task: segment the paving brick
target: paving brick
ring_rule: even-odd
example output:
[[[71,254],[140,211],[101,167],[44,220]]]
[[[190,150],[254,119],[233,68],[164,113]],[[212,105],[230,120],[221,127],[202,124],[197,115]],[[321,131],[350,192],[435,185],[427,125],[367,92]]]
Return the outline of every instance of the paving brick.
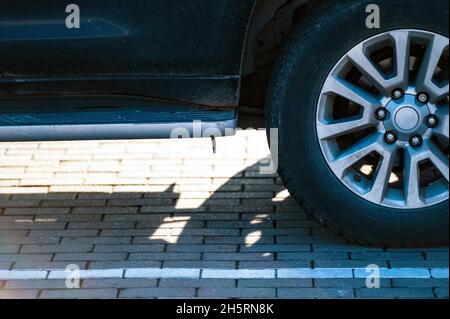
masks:
[[[129,256],[128,260],[155,260],[159,261],[170,260],[200,260],[201,254],[199,253],[131,253]]]
[[[133,222],[69,222],[67,228],[70,229],[116,229],[129,228],[133,228],[135,223]]]
[[[113,244],[108,244],[106,245],[96,245],[94,251],[95,252],[163,252],[164,248],[165,245],[161,244],[150,244],[146,245],[132,244],[123,245]]]
[[[163,262],[164,268],[208,268],[231,269],[236,269],[236,261],[211,261],[199,260],[195,261],[177,260],[167,260]]]
[[[18,245],[8,245],[4,244],[6,245],[0,245],[0,254],[9,253],[17,253],[19,250],[20,246]]]
[[[192,245],[186,244],[169,244],[171,245],[167,245],[167,252],[219,252],[217,253],[226,252],[237,252],[238,246],[236,245],[217,245],[211,244],[207,245],[203,244],[196,244]]]
[[[0,200],[0,207],[4,208],[21,207],[35,207],[39,206],[40,202],[39,200],[16,200],[13,199],[9,200]]]
[[[0,290],[0,299],[32,299],[36,298],[39,292],[39,290],[35,289],[31,289],[27,290],[23,289],[25,290]]]
[[[380,260],[384,259],[391,260],[406,260],[404,259],[411,260],[424,260],[422,253],[418,252],[352,252],[351,256],[353,260]]]
[[[449,255],[448,252],[441,252],[429,251],[431,252],[426,252],[426,259],[431,261],[432,260],[443,260],[448,262]]]
[[[306,253],[308,252],[302,253],[304,252],[292,252],[288,253],[278,253],[278,259],[281,260],[344,260],[348,258],[348,254],[344,252],[331,253],[325,252],[324,253],[318,252]]]
[[[83,279],[81,286],[83,288],[116,288],[120,289],[127,288],[152,288],[157,286],[157,279],[145,279],[139,278],[141,279]]]
[[[48,280],[42,279],[44,280],[16,280],[6,281],[5,285],[4,285],[3,289],[17,289],[15,290],[22,289],[63,289],[67,288],[66,285],[66,281],[64,280]]]
[[[129,214],[136,213],[138,209],[137,207],[74,207],[72,211],[72,213],[77,214],[90,214],[88,215],[97,214]]]
[[[40,205],[42,207],[88,207],[95,206],[93,207],[105,206],[106,204],[106,200],[90,199],[46,199],[48,200],[43,200]]]
[[[0,262],[0,270],[7,270],[11,268],[12,264],[11,262]]]
[[[343,243],[338,244],[328,243],[325,243],[321,244],[313,244],[312,246],[312,250],[316,252],[337,252],[341,251],[348,252],[356,252],[377,251],[382,251],[382,248],[366,246],[356,245],[347,244]]]
[[[41,214],[50,215],[56,214],[59,215],[64,214],[68,214],[70,209],[71,208],[49,208],[37,207],[34,207],[30,208],[7,208],[4,210],[4,214],[7,215],[43,215]]]
[[[136,228],[141,228],[152,229],[156,228],[161,229],[172,228],[170,229],[177,228],[185,229],[188,228],[204,228],[205,226],[205,222],[201,221],[194,221],[188,220],[190,221],[165,221],[161,223],[156,222],[138,222],[136,226]],[[126,228],[128,227],[124,227],[122,228]]]
[[[21,237],[27,236],[28,232],[28,230],[0,230],[0,241],[3,242],[7,243],[8,242],[8,238],[12,237],[23,236]]]
[[[240,252],[297,252],[299,251],[304,252],[310,252],[311,248],[310,245],[306,244],[268,244],[270,245],[264,244],[259,244],[259,243],[254,245],[248,246],[241,246]]]
[[[244,236],[205,236],[204,240],[205,244],[245,244],[248,237]],[[259,244],[271,244],[275,242],[275,237],[273,236],[264,236],[260,237],[256,236],[257,237],[256,242]]]
[[[404,260],[390,260],[389,262],[392,268],[416,267],[419,268],[439,268],[441,267],[448,268],[449,265],[448,260],[424,260],[420,261],[416,260],[410,260],[406,259]]]
[[[449,288],[447,287],[443,288],[439,288],[435,289],[435,294],[437,298],[444,298],[448,299],[449,297]]]
[[[138,198],[140,199],[113,199],[108,201],[108,206],[117,206],[121,207],[134,206],[149,206],[156,205],[161,206],[166,205],[170,206],[174,204],[173,200],[171,199],[157,198],[159,199],[153,198],[148,198],[142,199]]]
[[[272,221],[259,221],[257,222],[253,221],[253,224],[246,221],[208,221],[206,225],[206,227],[211,228],[261,228],[273,228],[273,225],[274,226]]]
[[[22,270],[65,270],[68,265],[77,265],[81,269],[85,269],[87,265],[87,261],[66,262],[44,261],[19,261],[14,263],[13,269]]]
[[[63,245],[67,244],[70,245],[76,245],[74,244],[81,245],[89,244],[94,245],[123,245],[130,244],[132,239],[132,237],[127,237],[123,236],[125,237],[63,237],[61,243]]]
[[[314,286],[318,288],[366,288],[366,280],[363,278],[346,278],[326,279],[322,279],[314,279]],[[380,288],[389,288],[391,285],[391,280],[382,278],[380,281]]]
[[[198,289],[198,296],[204,298],[275,298],[275,288],[208,288],[204,287]]]
[[[92,251],[94,245],[79,245],[61,244],[59,245],[23,245],[20,251],[22,253],[57,253],[62,252],[69,253],[73,253],[77,252],[84,253]]]
[[[31,222],[27,222],[5,223],[0,223],[0,229],[52,229],[64,229],[67,223],[63,222],[35,222],[29,221]]]
[[[160,279],[158,287],[163,288],[187,288],[191,287],[196,288],[206,287],[211,288],[221,287],[226,288],[231,288],[235,287],[235,279],[192,279],[170,278],[164,278]]]
[[[308,260],[288,260],[290,261],[282,260],[270,260],[256,261],[258,262],[252,261],[245,261],[239,260],[239,269],[260,269],[291,268],[308,268],[311,266],[311,262]]]
[[[426,287],[433,288],[439,287],[443,288],[447,287],[448,289],[449,283],[448,278],[446,279],[428,278],[430,279],[417,279],[403,278],[399,278],[397,279],[392,279],[392,286],[394,287],[405,288],[421,288],[419,287],[428,288]]]
[[[0,262],[17,262],[24,261],[28,262],[45,261],[50,261],[52,257],[52,254],[0,254]]]
[[[139,236],[133,237],[132,242],[134,244],[154,244],[159,243],[166,244],[170,243],[185,244],[198,244],[203,242],[203,236],[182,236],[184,235],[178,236],[174,235],[164,236],[157,236],[153,235],[151,236]]]
[[[83,236],[98,236],[98,230],[94,229],[83,229],[73,230],[64,229],[62,230],[31,230],[29,234],[29,236],[36,237],[62,237]]]
[[[60,299],[64,298],[77,299],[85,299],[98,298],[107,299],[114,298],[118,295],[118,290],[113,288],[97,289],[86,289],[80,288],[82,289],[63,289],[47,290],[43,290],[40,296],[41,299]]]
[[[430,288],[416,288],[412,289],[404,288],[380,288],[378,289],[374,288],[370,289],[366,288],[356,288],[356,297],[359,298],[385,298],[383,299],[390,298],[433,298],[433,290]]]
[[[102,219],[102,215],[79,215],[69,214],[67,215],[40,215],[36,216],[35,220],[38,221],[46,220],[50,219],[51,220],[53,219],[62,222],[92,222],[101,221]]]
[[[194,297],[195,295],[196,288],[180,288],[130,288],[121,290],[119,296],[121,298],[175,298],[190,297]]]
[[[378,265],[379,267],[383,267],[387,268],[389,265],[388,261],[384,260],[371,261],[359,260],[328,260],[316,259],[312,261],[313,263],[315,268],[364,268],[368,266],[369,264],[374,263]]]
[[[151,260],[149,261],[91,261],[90,260],[88,269],[106,269],[129,268],[149,268],[147,267],[156,268],[160,268],[163,262]]]
[[[163,219],[168,218],[168,214],[114,214],[110,215],[105,215],[103,220],[106,221],[132,221],[136,222],[141,221],[152,221],[157,222],[155,221],[161,222]]]
[[[277,288],[277,296],[280,298],[317,298],[324,299],[347,298],[353,298],[353,289],[343,288],[339,289],[331,288]]]
[[[238,287],[247,288],[298,288],[300,287],[311,288],[313,283],[311,279],[238,279]]]
[[[203,255],[203,259],[206,260],[260,260],[274,260],[274,255],[271,253],[204,253]]]
[[[125,260],[128,254],[124,253],[56,253],[54,259],[56,261],[83,261],[87,260],[92,261],[116,261]]]

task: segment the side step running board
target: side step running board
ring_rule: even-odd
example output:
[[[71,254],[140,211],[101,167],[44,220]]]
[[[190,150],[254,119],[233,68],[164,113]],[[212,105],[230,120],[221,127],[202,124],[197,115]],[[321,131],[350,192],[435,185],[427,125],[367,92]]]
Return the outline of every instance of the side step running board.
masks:
[[[235,109],[213,110],[187,105],[135,98],[99,97],[74,98],[42,98],[0,99],[0,141],[32,141],[65,140],[120,139],[140,139],[182,137],[206,137],[232,135],[237,125],[237,113]]]

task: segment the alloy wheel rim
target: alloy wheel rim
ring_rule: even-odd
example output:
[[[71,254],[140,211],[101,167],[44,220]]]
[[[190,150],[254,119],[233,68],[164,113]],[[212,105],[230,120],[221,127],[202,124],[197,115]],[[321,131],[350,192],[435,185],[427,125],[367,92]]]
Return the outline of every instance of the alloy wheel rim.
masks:
[[[324,82],[317,105],[316,130],[321,150],[331,171],[346,187],[359,196],[375,204],[387,207],[410,209],[426,207],[448,200],[449,194],[449,84],[448,75],[449,53],[449,41],[447,37],[428,31],[408,29],[391,31],[379,34],[363,41],[352,48],[336,63]]]

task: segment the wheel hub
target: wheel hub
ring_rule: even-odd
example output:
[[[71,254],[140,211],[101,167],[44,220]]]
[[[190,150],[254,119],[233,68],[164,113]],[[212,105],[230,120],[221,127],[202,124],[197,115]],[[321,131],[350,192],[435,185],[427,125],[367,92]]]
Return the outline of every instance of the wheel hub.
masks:
[[[409,106],[405,106],[405,107],[400,108],[396,113],[394,117],[395,121],[394,121],[396,126],[401,130],[409,131],[415,128],[419,122],[419,114],[414,108]]]
[[[387,104],[386,108],[389,114],[383,122],[384,127],[386,131],[390,131],[395,133],[399,141],[407,142],[412,135],[425,135],[429,127],[426,124],[425,120],[430,113],[429,107],[425,104],[421,104],[413,94],[406,94],[403,98],[396,100],[392,100]]]

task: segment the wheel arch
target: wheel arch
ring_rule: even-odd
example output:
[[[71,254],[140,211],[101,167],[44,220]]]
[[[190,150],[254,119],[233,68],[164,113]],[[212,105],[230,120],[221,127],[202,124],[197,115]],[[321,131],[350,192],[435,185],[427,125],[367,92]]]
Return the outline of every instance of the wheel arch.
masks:
[[[255,0],[248,26],[246,37],[243,49],[241,65],[240,101],[239,106],[244,110],[255,111],[259,114],[264,107],[265,95],[268,81],[272,72],[273,65],[279,54],[279,50],[287,39],[297,21],[301,19],[310,5],[324,0]]]

